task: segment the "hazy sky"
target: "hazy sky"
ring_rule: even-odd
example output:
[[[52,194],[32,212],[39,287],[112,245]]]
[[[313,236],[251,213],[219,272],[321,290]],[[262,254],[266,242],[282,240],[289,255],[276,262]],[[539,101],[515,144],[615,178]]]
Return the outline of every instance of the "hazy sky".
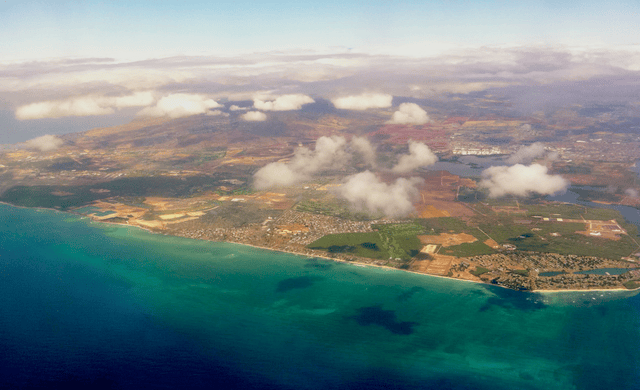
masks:
[[[39,60],[58,57],[112,57],[120,59],[141,59],[181,55],[222,55],[275,50],[349,48],[361,52],[424,55],[459,46],[533,44],[602,45],[637,44],[640,4],[636,1],[442,1],[251,1],[14,1],[0,2],[3,61]]]
[[[283,94],[299,93],[328,99],[366,92],[418,97],[442,93],[456,93],[519,86],[540,86],[577,80],[588,82],[600,77],[615,77],[632,80],[640,70],[640,2],[636,1],[337,1],[308,2],[294,1],[8,1],[0,1],[0,144],[21,141],[47,132],[58,133],[128,121],[141,111],[158,114],[170,104],[188,107],[187,112],[229,108],[213,106],[221,101],[253,98],[274,99]]]

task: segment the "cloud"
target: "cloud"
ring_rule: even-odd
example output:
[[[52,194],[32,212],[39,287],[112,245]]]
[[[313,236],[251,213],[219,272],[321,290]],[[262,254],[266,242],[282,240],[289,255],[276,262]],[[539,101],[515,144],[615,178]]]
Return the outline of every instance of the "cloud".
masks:
[[[52,151],[57,149],[64,144],[63,140],[53,135],[45,135],[29,140],[23,143],[24,147],[28,149],[35,149],[43,152]]]
[[[212,110],[214,111],[209,111],[205,114],[208,116],[217,116],[228,117],[231,115],[228,113],[224,112],[220,110]]]
[[[121,108],[150,105],[154,100],[152,92],[137,92],[132,94],[118,97],[113,97],[94,95],[85,96],[63,100],[45,101],[21,106],[16,109],[15,115],[17,119],[22,120],[68,117],[69,116],[82,116],[105,115],[115,113],[114,108]]]
[[[244,111],[250,109],[247,107],[240,107],[236,105],[231,105],[229,108],[230,111]]]
[[[307,173],[313,173],[324,170],[335,169],[340,169],[349,161],[350,157],[346,151],[347,140],[341,136],[332,136],[330,137],[324,136],[317,139],[315,147],[313,151],[305,147],[298,148],[293,159],[292,158],[291,164],[297,171],[301,171]]]
[[[119,97],[111,98],[114,106],[118,108],[131,107],[148,106],[152,104],[155,100],[153,92],[148,91],[143,92],[137,92],[130,95]]]
[[[535,159],[544,155],[545,153],[545,145],[539,142],[537,142],[527,146],[522,146],[513,154],[505,161],[509,164],[524,163],[530,163]]]
[[[196,94],[178,93],[166,96],[160,99],[155,106],[145,108],[138,113],[139,116],[161,117],[166,116],[172,119],[207,113],[209,109],[221,107],[218,103],[202,94]]]
[[[337,196],[348,201],[353,207],[359,210],[366,210],[372,213],[380,213],[390,217],[403,217],[408,215],[414,211],[413,202],[417,200],[419,193],[417,186],[423,181],[416,177],[408,179],[400,178],[393,184],[387,184],[379,180],[376,175],[369,171],[365,171],[346,178],[346,183],[334,190]]]
[[[397,111],[393,113],[392,119],[387,122],[389,124],[412,124],[419,125],[424,124],[430,121],[427,112],[414,103],[402,103]]]
[[[265,111],[278,111],[299,110],[304,104],[308,104],[316,102],[311,97],[301,94],[290,94],[277,97],[274,101],[265,101],[258,98],[254,100],[254,108]]]
[[[101,106],[94,98],[78,98],[61,101],[48,101],[36,103],[18,107],[15,113],[17,119],[22,120],[49,118],[57,118],[69,116],[80,116],[107,115],[114,112],[113,108]]]
[[[269,164],[257,171],[254,177],[254,186],[258,189],[263,189],[283,185],[291,185],[309,178],[315,173],[332,169],[340,169],[344,167],[351,157],[346,150],[347,143],[344,137],[336,136],[328,137],[324,136],[317,139],[314,151],[304,147],[297,148],[293,157],[289,163],[282,163],[278,162]]]
[[[485,169],[482,173],[483,178],[479,184],[480,187],[489,189],[489,196],[493,198],[508,195],[527,196],[534,192],[543,195],[548,195],[565,191],[570,184],[567,180],[558,175],[552,175],[548,174],[547,167],[539,164],[533,164],[528,166],[520,164],[510,166],[495,166]]]
[[[266,114],[263,113],[259,111],[249,111],[241,116],[242,119],[246,121],[250,121],[254,122],[261,121],[265,121],[267,118]]]
[[[366,93],[359,95],[355,95],[337,98],[331,100],[334,106],[339,109],[360,110],[366,110],[372,108],[384,108],[391,107],[392,103],[392,95],[376,93]]]
[[[401,156],[396,166],[392,167],[392,171],[398,173],[406,173],[421,167],[432,165],[438,160],[437,156],[425,144],[413,141],[409,141],[409,154]]]
[[[375,166],[376,155],[375,154],[375,149],[367,139],[363,137],[356,137],[358,136],[352,138],[351,143],[351,148],[362,157],[365,163],[371,166]]]
[[[254,174],[254,187],[258,189],[262,189],[281,186],[290,186],[306,179],[307,177],[304,173],[295,171],[291,166],[280,162],[277,162],[266,165]]]

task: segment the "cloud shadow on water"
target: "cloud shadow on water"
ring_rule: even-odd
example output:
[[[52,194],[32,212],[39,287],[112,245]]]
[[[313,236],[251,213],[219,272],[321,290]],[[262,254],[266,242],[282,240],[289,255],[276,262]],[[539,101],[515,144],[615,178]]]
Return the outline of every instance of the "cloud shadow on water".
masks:
[[[289,278],[279,281],[275,291],[280,293],[285,292],[296,289],[302,289],[310,287],[318,281],[323,280],[323,278],[314,276],[303,276],[301,277]]]
[[[333,262],[329,261],[325,261],[313,258],[314,259],[308,259],[305,265],[303,266],[306,268],[313,268],[319,270],[329,270],[334,264]]]
[[[385,310],[379,305],[376,306],[362,307],[358,309],[358,314],[349,318],[355,320],[360,326],[378,325],[384,327],[392,333],[400,335],[409,335],[414,332],[413,327],[420,324],[418,322],[398,321],[396,318],[396,312],[392,310]]]
[[[402,293],[396,297],[396,300],[402,302],[406,301],[413,297],[415,294],[425,290],[424,288],[416,286]]]

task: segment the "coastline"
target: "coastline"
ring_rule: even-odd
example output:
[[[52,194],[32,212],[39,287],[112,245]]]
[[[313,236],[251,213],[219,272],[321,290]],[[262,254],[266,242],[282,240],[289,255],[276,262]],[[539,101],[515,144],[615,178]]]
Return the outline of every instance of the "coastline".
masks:
[[[381,265],[350,261],[315,254],[311,255],[288,250],[266,247],[253,244],[231,241],[214,241],[201,238],[192,238],[168,234],[137,225],[125,223],[99,221],[88,216],[70,211],[62,211],[57,209],[42,207],[36,207],[20,206],[0,201],[0,204],[23,209],[42,210],[54,211],[60,213],[72,214],[84,218],[88,218],[93,223],[109,225],[114,225],[141,229],[152,234],[156,234],[210,242],[220,242],[246,246],[258,249],[284,253],[295,255],[300,257],[313,258],[317,258],[362,267],[373,267],[381,269],[405,272],[425,276],[446,279],[456,281],[467,282],[503,288],[514,291],[518,291],[504,286],[487,283],[482,281],[478,281],[424,273]],[[607,289],[586,289],[582,290],[570,289],[530,290],[522,292],[537,293],[555,293],[578,292],[608,292],[612,291],[619,292],[632,292],[640,290],[640,287],[633,289],[617,288]]]

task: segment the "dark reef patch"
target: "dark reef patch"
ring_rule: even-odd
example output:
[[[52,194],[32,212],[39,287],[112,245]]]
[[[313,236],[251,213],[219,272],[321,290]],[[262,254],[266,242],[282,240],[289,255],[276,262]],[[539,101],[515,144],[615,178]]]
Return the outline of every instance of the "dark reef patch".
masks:
[[[379,305],[376,306],[362,307],[358,309],[358,314],[350,318],[355,320],[360,326],[378,325],[383,327],[395,334],[402,335],[408,335],[414,332],[413,327],[420,324],[419,323],[406,321],[397,321],[395,311],[382,309]]]
[[[307,288],[311,286],[316,282],[321,280],[324,278],[312,276],[303,276],[299,277],[285,279],[279,282],[276,288],[275,292],[287,292],[291,290],[298,289],[302,289]]]
[[[413,295],[417,293],[425,290],[424,288],[416,286],[402,293],[396,297],[396,300],[402,302],[409,300]]]
[[[329,270],[334,264],[334,262],[328,261],[322,261],[314,258],[312,259],[308,259],[305,265],[303,266],[306,268],[313,268],[319,270]]]

